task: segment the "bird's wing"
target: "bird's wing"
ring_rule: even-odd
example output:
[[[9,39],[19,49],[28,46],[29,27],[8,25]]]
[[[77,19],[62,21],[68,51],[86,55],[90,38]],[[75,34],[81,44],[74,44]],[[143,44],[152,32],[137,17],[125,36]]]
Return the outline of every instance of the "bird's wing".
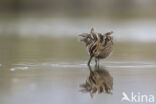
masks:
[[[92,39],[100,41],[100,37],[98,33],[94,31],[94,28],[91,28],[90,35],[91,33],[91,37]]]
[[[104,34],[103,37],[103,41],[102,44],[104,48],[110,40],[107,35]]]
[[[96,50],[97,50],[97,42],[93,42],[91,45],[90,43],[89,50],[90,55],[94,55]]]

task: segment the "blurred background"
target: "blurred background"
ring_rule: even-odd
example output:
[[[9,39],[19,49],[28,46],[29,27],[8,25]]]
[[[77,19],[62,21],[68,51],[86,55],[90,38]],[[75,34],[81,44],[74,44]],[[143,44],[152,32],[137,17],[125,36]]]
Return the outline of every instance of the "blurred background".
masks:
[[[137,92],[141,92],[141,94],[156,94],[156,86],[154,82],[155,77],[156,59],[155,52],[156,54],[156,12],[155,14],[156,6],[156,0],[0,0],[0,104],[50,104],[54,103],[61,104],[96,104],[94,103],[103,104],[109,104],[116,103],[120,104],[125,103],[120,101],[122,97],[122,92],[131,93],[131,91]],[[94,99],[91,99],[89,94],[79,94],[79,85],[85,82],[89,75],[89,70],[86,64],[89,57],[85,49],[85,45],[79,41],[78,34],[90,32],[91,27],[94,27],[96,32],[105,33],[109,31],[114,31],[113,35],[114,39],[114,49],[112,55],[107,59],[101,61],[100,65],[104,66],[110,73],[114,80],[113,95],[102,94]],[[94,65],[94,61],[92,61],[92,66]]]
[[[90,28],[93,27],[99,32],[105,32],[113,30],[115,33],[114,38],[119,41],[121,40],[148,41],[155,41],[156,37],[155,32],[156,34],[155,26],[156,28],[156,14],[154,11],[156,8],[156,0],[95,0],[54,0],[1,0],[0,3],[0,35],[4,35],[35,36],[68,36],[66,35],[73,36],[77,36],[77,34],[84,32],[89,32]]]

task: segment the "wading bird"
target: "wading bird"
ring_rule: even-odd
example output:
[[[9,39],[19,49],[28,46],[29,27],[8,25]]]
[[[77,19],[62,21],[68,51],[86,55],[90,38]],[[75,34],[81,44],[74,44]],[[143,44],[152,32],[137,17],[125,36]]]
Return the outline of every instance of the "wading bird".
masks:
[[[87,50],[90,56],[90,58],[88,62],[88,65],[90,65],[90,63],[93,57],[95,58],[96,65],[99,65],[99,59],[103,59],[109,56],[112,51],[113,47],[113,37],[110,35],[114,32],[108,32],[104,34],[99,33],[95,32],[93,28],[91,28],[91,30],[89,34],[87,33],[83,33],[78,36],[81,36],[82,37],[81,41],[82,41],[86,44]]]
[[[113,84],[113,78],[107,70],[103,67],[95,66],[94,70],[92,70],[91,66],[88,66],[90,71],[90,74],[85,83],[81,84],[80,87],[83,88],[79,91],[84,92],[89,92],[92,98],[95,94],[105,93],[110,94],[112,94]]]

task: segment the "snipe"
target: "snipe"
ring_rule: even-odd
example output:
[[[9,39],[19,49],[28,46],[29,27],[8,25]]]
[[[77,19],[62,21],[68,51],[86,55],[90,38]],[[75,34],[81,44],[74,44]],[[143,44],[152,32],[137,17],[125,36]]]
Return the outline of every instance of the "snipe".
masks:
[[[99,65],[99,59],[103,59],[109,56],[112,51],[113,47],[113,37],[110,35],[114,32],[108,32],[104,34],[99,33],[95,32],[93,28],[91,28],[91,30],[89,34],[87,33],[83,33],[78,36],[81,36],[82,37],[81,41],[83,41],[86,45],[88,52],[90,56],[90,58],[88,62],[88,65],[90,65],[90,63],[93,57],[95,58],[96,65]]]
[[[109,72],[103,67],[95,66],[94,70],[92,70],[91,66],[88,66],[90,71],[90,74],[85,83],[81,84],[80,87],[83,88],[79,91],[84,92],[89,92],[92,98],[95,94],[105,93],[110,94],[112,94],[113,86],[113,78]]]

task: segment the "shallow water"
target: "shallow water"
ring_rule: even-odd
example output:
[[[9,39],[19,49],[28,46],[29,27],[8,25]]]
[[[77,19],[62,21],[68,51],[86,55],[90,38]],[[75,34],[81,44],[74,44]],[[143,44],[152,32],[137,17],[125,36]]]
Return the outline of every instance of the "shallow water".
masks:
[[[75,38],[78,34],[83,33],[89,32],[91,27],[94,27],[97,32],[105,33],[109,31],[114,31],[114,36],[115,40],[120,41],[129,41],[150,42],[155,42],[156,40],[156,34],[155,36],[156,31],[155,26],[156,28],[156,18],[133,18],[129,19],[123,18],[118,19],[120,18],[97,17],[99,16],[93,17],[91,16],[76,18],[68,16],[54,16],[50,17],[46,16],[45,17],[37,16],[21,15],[17,15],[17,17],[12,16],[8,16],[1,18],[1,15],[0,18],[0,34],[3,35],[9,35],[7,34],[18,36],[22,36],[29,37],[34,36],[32,37],[43,36],[53,36],[57,37],[68,36],[75,36]]]
[[[155,55],[156,49],[155,47],[156,43],[145,43],[115,42],[114,50],[111,56],[105,60],[101,60],[100,65],[105,68],[113,78],[113,87],[112,94],[99,94],[91,98],[90,93],[84,93],[80,92],[80,85],[85,82],[89,75],[89,69],[86,64],[88,60],[88,56],[84,46],[84,44],[80,43],[77,38],[54,38],[40,37],[36,38],[8,37],[1,37],[0,40],[0,100],[0,104],[74,104],[96,104],[94,103],[103,104],[110,104],[114,103],[123,104],[128,103],[125,101],[121,102],[123,91],[129,95],[131,92],[150,95],[156,95],[156,84],[154,83],[156,78],[156,59]],[[94,67],[94,62],[93,60],[91,66]]]

